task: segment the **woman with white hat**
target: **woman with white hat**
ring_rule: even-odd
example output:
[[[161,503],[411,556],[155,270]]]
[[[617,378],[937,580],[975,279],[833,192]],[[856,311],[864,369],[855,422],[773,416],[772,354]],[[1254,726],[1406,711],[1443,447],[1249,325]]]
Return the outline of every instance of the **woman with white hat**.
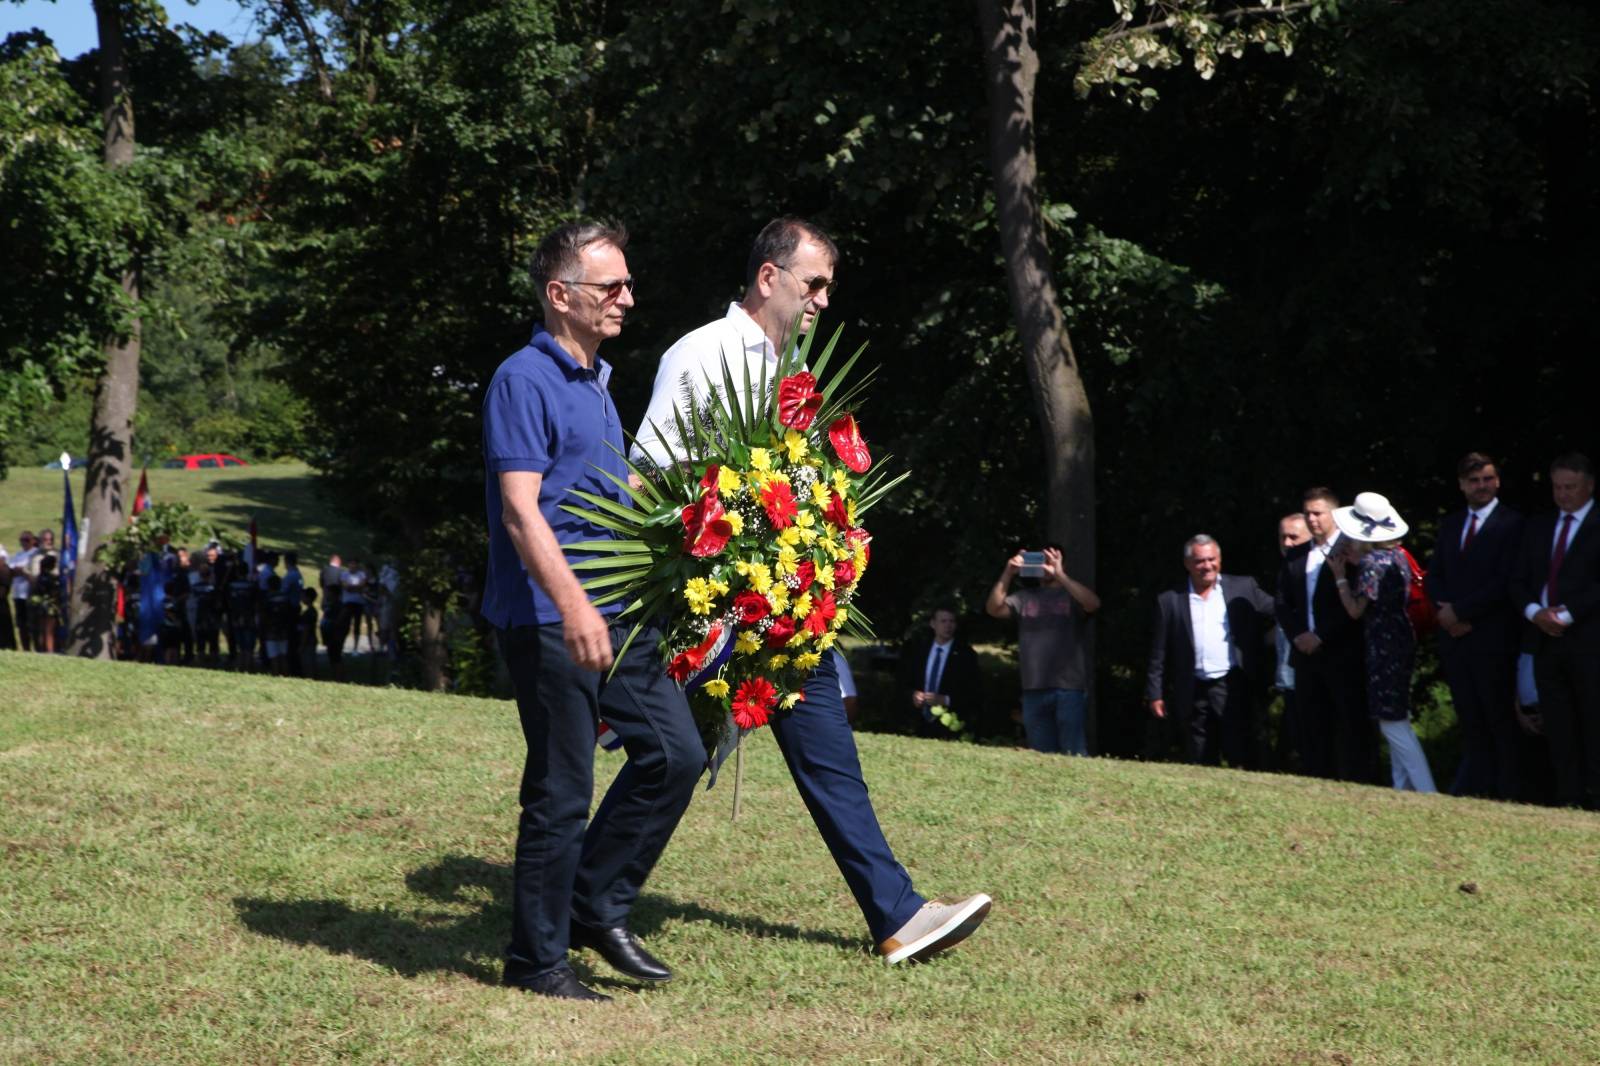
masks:
[[[1368,706],[1389,746],[1392,777],[1396,790],[1437,791],[1424,752],[1410,724],[1410,692],[1417,640],[1405,609],[1412,574],[1399,544],[1409,528],[1385,496],[1371,492],[1358,494],[1353,505],[1335,509],[1332,518],[1343,535],[1339,549],[1328,560],[1343,607],[1351,617],[1362,621],[1368,689]],[[1356,566],[1353,580],[1347,577],[1347,567]]]

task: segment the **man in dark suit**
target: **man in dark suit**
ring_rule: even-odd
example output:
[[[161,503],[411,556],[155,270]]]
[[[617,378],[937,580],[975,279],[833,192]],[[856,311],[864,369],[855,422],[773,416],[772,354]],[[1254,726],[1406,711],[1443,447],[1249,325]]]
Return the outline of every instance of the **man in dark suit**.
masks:
[[[1594,515],[1594,469],[1587,457],[1570,452],[1555,460],[1550,470],[1552,494],[1558,512],[1527,521],[1518,566],[1511,583],[1512,604],[1518,605],[1533,630],[1534,669],[1544,730],[1550,746],[1559,798],[1564,803],[1600,809],[1600,527],[1600,516]]]
[[[1158,594],[1147,673],[1145,700],[1154,717],[1175,719],[1188,762],[1216,765],[1225,757],[1230,767],[1255,768],[1259,760],[1255,741],[1258,692],[1264,687],[1266,650],[1275,603],[1252,578],[1221,574],[1220,545],[1209,535],[1199,534],[1186,541],[1182,555],[1189,578],[1177,587]]]
[[[1489,456],[1474,451],[1458,462],[1458,483],[1468,506],[1443,518],[1423,587],[1438,611],[1440,660],[1461,728],[1463,756],[1451,791],[1455,794],[1518,799],[1517,728],[1514,711],[1515,669],[1520,633],[1508,591],[1523,537],[1524,516],[1498,501],[1499,479],[1496,465]]]
[[[1340,601],[1334,575],[1325,564],[1341,537],[1331,517],[1340,500],[1329,488],[1316,487],[1303,494],[1303,511],[1313,539],[1287,552],[1281,569],[1276,601],[1277,621],[1291,645],[1290,665],[1295,669],[1299,751],[1302,769],[1307,775],[1365,782],[1376,781],[1376,731],[1366,713],[1362,634],[1359,622],[1349,616]]]
[[[983,720],[983,687],[976,653],[966,641],[957,639],[957,615],[951,607],[940,606],[931,614],[928,634],[910,641],[902,651],[898,674],[898,686],[903,706],[908,707],[920,736],[951,738],[963,732],[977,732],[987,729]],[[953,729],[941,720],[940,712],[952,713],[965,729]]]

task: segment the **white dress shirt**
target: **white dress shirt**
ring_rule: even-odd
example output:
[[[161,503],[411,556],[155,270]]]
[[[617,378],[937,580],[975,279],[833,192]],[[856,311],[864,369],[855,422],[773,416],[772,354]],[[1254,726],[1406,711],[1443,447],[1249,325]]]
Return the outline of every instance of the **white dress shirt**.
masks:
[[[28,576],[29,567],[38,552],[38,548],[29,548],[17,552],[9,561],[12,572],[10,593],[13,599],[27,599],[31,592],[31,583]]]
[[[759,325],[736,302],[730,304],[726,316],[689,332],[670,347],[661,358],[645,417],[630,454],[636,461],[642,454],[658,465],[669,462],[669,447],[679,449],[675,414],[687,416],[683,403],[686,388],[699,406],[711,397],[713,384],[718,395],[724,390],[724,364],[737,389],[742,391],[748,378],[752,392],[758,389],[764,372],[769,388],[774,387],[779,355]]]
[[[1306,558],[1307,631],[1316,634],[1314,607],[1315,591],[1321,569],[1342,535],[1336,531],[1325,544],[1319,545],[1314,541],[1310,542],[1310,549]]]
[[[1465,548],[1468,530],[1473,528],[1472,518],[1476,516],[1477,522],[1474,536],[1481,532],[1485,523],[1498,505],[1498,498],[1494,498],[1483,507],[1479,509],[1468,508],[1468,520],[1464,523],[1459,546]]]
[[[1594,505],[1593,497],[1582,508],[1570,513],[1573,520],[1569,526],[1567,546],[1568,550]],[[1531,621],[1542,607],[1552,606],[1548,603],[1548,581],[1541,581],[1538,601],[1527,604],[1524,609],[1524,617]],[[1556,545],[1559,541],[1567,512],[1563,512],[1557,516],[1547,559],[1554,554]],[[1573,621],[1571,614],[1563,606],[1556,613],[1556,618],[1564,625],[1571,625]]]
[[[1204,598],[1196,591],[1191,581],[1188,603],[1194,640],[1194,672],[1196,677],[1211,680],[1223,677],[1229,672],[1231,661],[1226,605],[1219,580]]]

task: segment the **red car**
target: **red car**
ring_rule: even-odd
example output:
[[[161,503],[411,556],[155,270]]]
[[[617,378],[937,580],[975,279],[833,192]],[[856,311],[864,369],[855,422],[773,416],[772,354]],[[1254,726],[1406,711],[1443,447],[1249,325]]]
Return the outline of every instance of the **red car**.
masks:
[[[164,462],[162,467],[170,469],[195,469],[245,466],[250,464],[232,455],[224,453],[206,453],[204,454],[192,454],[175,457]]]

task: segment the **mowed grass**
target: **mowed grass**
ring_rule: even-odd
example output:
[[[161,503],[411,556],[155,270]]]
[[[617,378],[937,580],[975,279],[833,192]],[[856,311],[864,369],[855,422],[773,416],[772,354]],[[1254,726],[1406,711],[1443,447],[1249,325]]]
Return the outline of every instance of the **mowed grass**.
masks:
[[[299,551],[302,562],[320,564],[330,552],[363,556],[370,548],[370,531],[340,514],[320,491],[313,472],[301,462],[203,470],[149,469],[150,496],[157,502],[184,502],[213,523],[247,541],[251,516],[257,520],[259,544],[266,548]],[[12,467],[0,486],[0,540],[12,553],[18,549],[17,534],[22,530],[54,529],[59,541],[63,508],[62,472]],[[71,471],[74,500],[80,519],[83,513],[86,470]],[[128,488],[128,506],[139,482],[137,469]]]
[[[887,736],[859,738],[867,777],[889,838],[925,893],[990,892],[997,900],[988,924],[959,950],[929,964],[888,969],[872,957],[858,913],[764,732],[749,743],[743,816],[730,825],[731,774],[696,799],[635,911],[634,926],[680,976],[662,989],[632,991],[590,954],[575,958],[618,1002],[598,1007],[541,1000],[495,985],[508,923],[509,861],[523,743],[510,703],[0,652],[0,1061],[22,1063],[859,1063],[1591,1063],[1600,1058],[1600,821],[1595,816],[1225,771],[1060,757]],[[600,787],[622,760],[598,753]]]

